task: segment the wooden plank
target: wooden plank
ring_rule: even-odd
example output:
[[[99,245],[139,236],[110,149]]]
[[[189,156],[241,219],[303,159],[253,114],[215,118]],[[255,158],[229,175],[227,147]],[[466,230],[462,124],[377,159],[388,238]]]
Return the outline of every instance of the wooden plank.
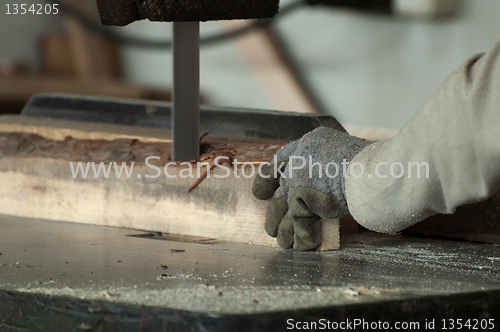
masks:
[[[276,241],[264,232],[264,221],[268,202],[255,199],[250,192],[254,177],[249,174],[250,167],[245,167],[246,173],[242,173],[242,167],[232,165],[229,171],[217,167],[192,191],[186,191],[196,181],[198,166],[193,164],[192,178],[180,178],[187,173],[188,165],[171,165],[168,169],[171,179],[164,175],[157,178],[146,177],[156,175],[156,170],[143,163],[147,154],[160,155],[159,165],[163,166],[168,159],[165,155],[168,149],[165,142],[150,142],[135,146],[131,140],[105,141],[68,139],[64,141],[43,141],[35,136],[33,146],[30,146],[30,136],[23,135],[22,147],[16,147],[4,133],[0,145],[4,147],[0,154],[0,214],[74,222],[105,226],[136,229],[213,238],[230,241],[276,246]],[[209,134],[201,143],[232,152],[241,162],[270,157],[284,143],[272,144],[235,142],[239,138],[234,138],[232,143],[221,143],[224,139],[217,138],[212,141]],[[106,178],[102,175],[96,179],[93,175],[73,177],[70,162],[104,162],[104,166],[116,161],[118,167],[124,162],[134,165],[129,177],[123,173],[119,179],[113,172]],[[321,250],[339,249],[339,220],[323,221],[324,238]],[[240,147],[253,150],[246,155],[237,151]],[[71,150],[70,146],[78,146],[80,155]],[[265,155],[257,155],[255,151],[265,151]],[[205,152],[204,156],[213,154],[215,150]],[[87,131],[79,129],[79,136]],[[226,174],[227,178],[215,178]],[[25,132],[38,132],[37,129]]]
[[[228,241],[276,246],[276,240],[268,236],[264,230],[265,214],[268,202],[255,199],[251,193],[251,185],[254,179],[236,178],[233,172],[230,178],[221,180],[212,177],[201,182],[199,186],[191,192],[185,191],[194,181],[182,179],[162,179],[155,181],[146,178],[145,174],[154,175],[149,168],[143,166],[134,168],[130,179],[73,179],[68,161],[44,158],[1,158],[0,171],[0,214],[73,222],[103,226],[135,229],[213,238]],[[320,250],[339,249],[339,225],[338,220],[323,221],[324,238]],[[179,171],[172,169],[169,174],[179,175]],[[216,169],[213,174],[223,175]]]

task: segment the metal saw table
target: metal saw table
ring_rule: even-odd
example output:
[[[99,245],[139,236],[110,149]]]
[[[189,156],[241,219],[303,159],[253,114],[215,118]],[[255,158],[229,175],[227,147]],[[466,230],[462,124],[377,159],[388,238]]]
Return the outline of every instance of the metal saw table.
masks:
[[[426,320],[436,319],[436,326],[443,319],[493,319],[499,325],[500,305],[500,253],[496,245],[399,235],[389,236],[365,233],[345,238],[341,250],[328,252],[297,252],[275,248],[222,242],[206,244],[156,240],[152,237],[130,237],[146,233],[134,231],[6,216],[0,216],[0,331],[274,331],[287,330],[287,320],[310,322],[326,319],[332,322],[360,319],[370,322],[420,322],[422,330]]]

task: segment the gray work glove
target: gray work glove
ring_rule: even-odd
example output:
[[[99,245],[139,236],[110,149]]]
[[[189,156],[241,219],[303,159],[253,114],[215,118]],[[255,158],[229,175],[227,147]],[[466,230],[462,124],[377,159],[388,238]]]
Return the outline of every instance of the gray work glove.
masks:
[[[268,207],[265,225],[266,232],[271,236],[278,238],[278,244],[283,248],[292,248],[296,250],[314,250],[321,244],[322,234],[320,218],[339,218],[349,215],[345,194],[343,161],[349,162],[365,147],[371,143],[365,140],[331,128],[320,127],[305,135],[300,139],[282,148],[268,165],[262,167],[261,175],[257,175],[252,190],[255,197],[262,200],[272,199]],[[338,173],[335,177],[336,167],[331,162],[338,164]],[[321,174],[317,164],[321,164]],[[325,168],[329,164],[328,175]]]

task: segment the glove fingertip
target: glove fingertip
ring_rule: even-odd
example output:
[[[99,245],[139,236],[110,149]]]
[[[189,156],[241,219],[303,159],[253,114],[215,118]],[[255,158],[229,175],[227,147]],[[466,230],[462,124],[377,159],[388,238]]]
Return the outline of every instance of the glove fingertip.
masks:
[[[286,197],[282,197],[278,199],[274,199],[269,203],[266,215],[265,225],[265,229],[268,234],[273,237],[277,237],[278,235],[279,229],[283,219],[285,216],[288,209],[288,205]]]
[[[322,230],[321,225],[320,218],[316,216],[317,217],[304,218],[296,219],[294,223],[294,244],[293,249],[299,251],[305,251],[314,250],[318,248],[321,244],[322,240]]]
[[[275,191],[278,189],[279,185],[275,185],[257,176],[254,181],[252,187],[252,193],[257,199],[262,200],[267,200],[273,197]]]
[[[275,238],[278,236],[278,227],[274,226],[268,226],[266,223],[265,229],[267,234],[272,237]]]
[[[282,221],[279,227],[278,236],[277,241],[279,246],[284,249],[289,249],[293,247],[294,245],[294,228],[292,220],[289,218],[285,217]]]

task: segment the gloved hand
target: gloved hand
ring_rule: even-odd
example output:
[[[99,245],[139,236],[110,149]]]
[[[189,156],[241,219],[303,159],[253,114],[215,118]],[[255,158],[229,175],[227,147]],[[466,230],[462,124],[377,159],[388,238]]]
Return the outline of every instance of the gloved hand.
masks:
[[[339,218],[349,215],[345,196],[344,175],[344,167],[348,169],[346,162],[350,162],[362,149],[371,143],[363,139],[330,128],[320,127],[305,135],[300,139],[282,148],[268,165],[262,167],[261,175],[257,175],[252,190],[255,197],[262,200],[272,199],[268,207],[265,225],[266,232],[271,236],[278,238],[278,244],[283,248],[292,248],[296,250],[314,250],[321,244],[321,218]],[[338,166],[338,172],[335,166],[332,162]]]

